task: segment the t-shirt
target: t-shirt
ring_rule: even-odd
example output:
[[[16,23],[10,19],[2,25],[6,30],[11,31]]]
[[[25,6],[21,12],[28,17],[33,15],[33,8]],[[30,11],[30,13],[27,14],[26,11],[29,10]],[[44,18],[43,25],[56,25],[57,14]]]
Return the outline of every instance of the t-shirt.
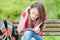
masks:
[[[28,28],[28,20],[27,18],[24,26],[24,29]],[[26,16],[26,12],[23,12],[22,15],[24,18]],[[41,38],[43,36],[43,32],[41,30],[40,34]],[[33,25],[32,23],[31,28],[34,28],[34,24]],[[45,20],[47,19],[45,18],[44,18]]]

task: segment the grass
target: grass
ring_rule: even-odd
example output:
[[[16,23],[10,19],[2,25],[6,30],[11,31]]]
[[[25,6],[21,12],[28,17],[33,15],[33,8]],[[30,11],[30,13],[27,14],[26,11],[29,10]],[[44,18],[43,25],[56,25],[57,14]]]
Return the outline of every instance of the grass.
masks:
[[[43,40],[60,40],[60,36],[45,36],[44,35]]]
[[[21,14],[28,6],[32,4],[33,1],[34,3],[34,0],[0,0],[0,19],[8,19],[19,20]],[[53,19],[51,20],[56,19],[60,19],[60,0],[38,0],[43,3],[47,11],[47,19]],[[6,14],[6,15],[5,16],[5,14]]]
[[[60,36],[43,36],[43,40],[60,40]],[[21,39],[20,37],[19,40]]]

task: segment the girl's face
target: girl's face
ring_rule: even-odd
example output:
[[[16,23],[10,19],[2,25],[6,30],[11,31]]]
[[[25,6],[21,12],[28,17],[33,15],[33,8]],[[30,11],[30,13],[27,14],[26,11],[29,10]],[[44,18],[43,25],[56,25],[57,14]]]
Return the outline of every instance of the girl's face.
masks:
[[[39,16],[38,9],[37,8],[33,8],[30,10],[30,14],[31,20],[35,21],[33,20],[35,20],[39,17],[38,14]]]

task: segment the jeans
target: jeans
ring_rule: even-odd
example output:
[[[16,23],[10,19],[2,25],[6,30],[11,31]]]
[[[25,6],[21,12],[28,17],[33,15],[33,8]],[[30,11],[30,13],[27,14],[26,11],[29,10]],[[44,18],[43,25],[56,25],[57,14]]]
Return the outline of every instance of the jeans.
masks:
[[[42,37],[32,31],[25,31],[23,37],[22,35],[21,40],[42,40]]]

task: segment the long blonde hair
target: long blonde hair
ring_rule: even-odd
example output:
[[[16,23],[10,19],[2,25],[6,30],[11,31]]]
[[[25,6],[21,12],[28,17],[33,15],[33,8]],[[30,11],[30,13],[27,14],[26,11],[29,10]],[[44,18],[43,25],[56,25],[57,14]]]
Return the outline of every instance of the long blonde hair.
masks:
[[[31,28],[32,22],[31,17],[30,19],[30,9],[31,9],[33,8],[37,8],[39,13],[39,17],[36,19],[36,23],[34,24],[38,25],[41,21],[42,22],[44,23],[40,26],[41,31],[42,29],[43,28],[45,19],[46,19],[46,12],[44,7],[42,3],[38,2],[36,2],[32,4],[28,10],[28,18],[29,22],[28,23],[28,27]]]

